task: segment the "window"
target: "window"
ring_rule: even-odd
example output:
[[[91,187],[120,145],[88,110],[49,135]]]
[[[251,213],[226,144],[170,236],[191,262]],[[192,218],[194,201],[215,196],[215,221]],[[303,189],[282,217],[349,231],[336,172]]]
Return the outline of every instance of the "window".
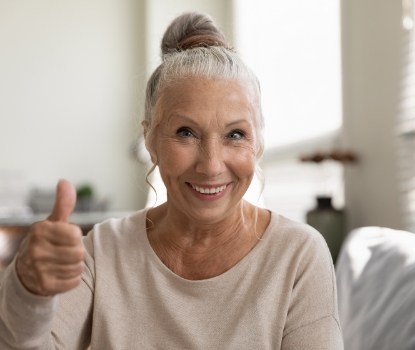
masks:
[[[256,73],[261,84],[263,111],[266,125],[265,132],[265,152],[262,164],[266,180],[265,190],[263,195],[266,206],[303,222],[305,211],[313,206],[315,196],[321,194],[333,196],[334,203],[341,207],[343,200],[342,169],[339,164],[327,162],[318,165],[301,163],[297,160],[301,154],[339,146],[339,132],[342,122],[341,87],[340,14],[339,0],[302,0],[292,1],[270,0],[258,2],[239,0],[234,0],[235,45],[247,63]]]

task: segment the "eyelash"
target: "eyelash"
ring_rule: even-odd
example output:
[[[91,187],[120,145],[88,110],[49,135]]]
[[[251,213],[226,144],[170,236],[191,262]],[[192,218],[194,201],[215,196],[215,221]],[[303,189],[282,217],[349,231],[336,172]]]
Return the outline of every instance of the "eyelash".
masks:
[[[234,140],[238,141],[244,138],[247,135],[242,130],[236,129],[231,131],[226,135],[227,140],[228,139]],[[176,131],[176,135],[182,138],[185,138],[194,137],[194,133],[193,132],[190,128],[186,127],[181,127]],[[233,135],[235,135],[238,134],[238,138],[233,137]]]
[[[179,137],[186,138],[191,137],[189,136],[194,136],[193,132],[189,128],[185,127],[182,127],[178,129],[176,133]],[[186,133],[189,135],[184,135],[184,133]]]
[[[227,135],[227,139],[228,138],[236,140],[240,140],[244,138],[245,137],[245,133],[241,130],[233,130]],[[233,134],[239,134],[238,138],[234,139],[231,135],[235,135]]]

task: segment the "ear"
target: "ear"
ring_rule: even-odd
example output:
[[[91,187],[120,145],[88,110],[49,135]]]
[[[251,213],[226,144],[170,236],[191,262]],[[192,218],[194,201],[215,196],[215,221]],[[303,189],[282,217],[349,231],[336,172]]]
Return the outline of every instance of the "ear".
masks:
[[[145,121],[142,121],[143,131],[145,146],[150,155],[152,163],[155,164],[157,164],[157,158],[156,153],[154,149],[153,140],[151,140],[150,133],[149,123],[147,120],[143,120]]]
[[[149,126],[149,122],[147,120],[143,120],[141,123],[141,124],[143,128],[143,132],[144,138],[146,138],[148,133]]]
[[[156,152],[155,152],[151,150],[147,147],[147,149],[150,155],[152,163],[155,165],[157,165],[157,157]]]
[[[262,144],[258,146],[257,145],[256,155],[256,159],[258,162],[261,158],[263,154],[264,150],[264,148]]]

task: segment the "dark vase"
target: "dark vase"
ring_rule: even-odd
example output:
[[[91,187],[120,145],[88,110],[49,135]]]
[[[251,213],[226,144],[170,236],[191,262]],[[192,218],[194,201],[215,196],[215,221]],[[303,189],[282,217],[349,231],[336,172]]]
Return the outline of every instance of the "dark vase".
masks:
[[[336,262],[339,251],[345,235],[345,214],[343,210],[335,209],[332,205],[332,198],[327,196],[319,196],[317,199],[317,206],[306,213],[306,222],[320,232],[325,239],[329,248],[334,263]]]

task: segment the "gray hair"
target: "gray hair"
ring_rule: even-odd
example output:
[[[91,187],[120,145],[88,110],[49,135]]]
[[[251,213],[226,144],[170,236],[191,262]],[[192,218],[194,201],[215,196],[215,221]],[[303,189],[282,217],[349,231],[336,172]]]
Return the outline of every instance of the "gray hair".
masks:
[[[158,100],[165,88],[174,84],[177,80],[192,77],[203,77],[215,79],[226,79],[240,81],[253,88],[258,97],[257,134],[258,145],[257,150],[257,158],[262,155],[264,144],[262,132],[264,123],[260,103],[260,90],[259,83],[255,75],[245,64],[236,52],[231,47],[227,45],[223,34],[216,26],[210,17],[200,13],[185,13],[174,20],[167,29],[163,37],[161,45],[162,55],[162,62],[151,76],[147,84],[143,125],[146,131],[146,146],[150,151],[155,131],[161,120],[155,116],[155,108]]]

